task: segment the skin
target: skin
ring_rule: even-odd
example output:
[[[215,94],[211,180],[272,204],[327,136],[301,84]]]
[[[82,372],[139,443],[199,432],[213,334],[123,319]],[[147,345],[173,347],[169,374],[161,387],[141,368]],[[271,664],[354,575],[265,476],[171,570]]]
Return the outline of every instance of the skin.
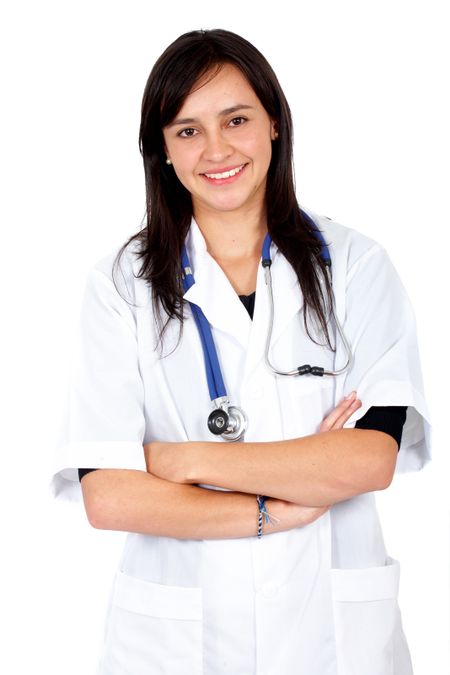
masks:
[[[383,432],[359,429],[342,429],[343,425],[361,404],[353,392],[350,399],[344,399],[322,423],[319,433],[301,438],[267,443],[242,443],[228,444],[213,442],[163,443],[151,443],[144,446],[147,470],[157,476],[174,482],[195,484],[199,483],[264,495],[308,506],[323,507],[352,497],[365,491],[383,489],[389,485],[395,466],[397,446],[393,438]]]
[[[84,477],[81,484],[87,516],[91,525],[96,528],[188,539],[222,539],[255,536],[258,512],[255,494],[238,491],[224,492],[199,488],[194,485],[158,477],[150,469],[157,471],[158,455],[163,459],[163,451],[180,444],[163,444],[159,443],[144,446],[149,472],[127,470],[105,469],[92,472]],[[267,523],[263,519],[263,531],[266,535],[309,525],[327,512],[329,505],[311,506],[271,497],[266,502],[267,509],[273,518]],[[354,398],[342,402],[322,422],[320,434],[338,430],[362,403]]]
[[[267,224],[264,203],[267,175],[272,153],[272,144],[276,139],[276,121],[271,120],[253,90],[238,69],[226,64],[211,80],[211,75],[205,76],[194,91],[189,95],[171,125],[163,129],[166,152],[170,158],[176,175],[192,196],[193,215],[205,238],[209,252],[221,267],[238,293],[250,293],[255,289],[257,272],[263,240],[267,230]],[[244,171],[230,184],[215,184],[205,180],[204,173],[217,173],[220,169],[245,165]],[[177,124],[177,120],[190,119],[196,121],[183,124]],[[234,112],[226,114],[222,111],[233,108]]]
[[[393,438],[383,432],[359,429],[344,429],[343,425],[361,405],[353,391],[353,397],[343,401],[323,421],[317,434],[302,438],[270,443],[150,443],[143,447],[148,472],[105,469],[89,473],[81,481],[88,520],[94,527],[189,539],[210,539],[255,535],[258,510],[255,494],[268,495],[267,508],[275,518],[264,526],[265,534],[306,526],[324,514],[331,505],[361,493],[386,488],[392,480],[397,454],[397,445]],[[187,97],[175,120],[163,130],[166,153],[178,178],[192,196],[193,214],[205,239],[208,251],[222,269],[237,293],[248,294],[254,291],[262,244],[267,228],[264,199],[273,143],[277,137],[277,124],[267,114],[252,88],[237,68],[227,64],[217,73],[208,73]],[[204,175],[243,165],[244,169],[234,180],[213,182]],[[225,487],[231,492],[208,490],[196,486],[201,483]]]

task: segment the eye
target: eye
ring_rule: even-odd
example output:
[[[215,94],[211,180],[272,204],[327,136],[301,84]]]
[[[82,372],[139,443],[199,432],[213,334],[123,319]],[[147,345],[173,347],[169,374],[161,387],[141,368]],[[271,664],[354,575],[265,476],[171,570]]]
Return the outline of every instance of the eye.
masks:
[[[230,123],[233,126],[241,126],[246,120],[247,122],[247,118],[240,116],[241,117],[236,117],[231,120]]]
[[[192,128],[187,128],[182,130],[177,134],[179,137],[186,138],[190,138],[194,136],[196,132],[196,130]]]

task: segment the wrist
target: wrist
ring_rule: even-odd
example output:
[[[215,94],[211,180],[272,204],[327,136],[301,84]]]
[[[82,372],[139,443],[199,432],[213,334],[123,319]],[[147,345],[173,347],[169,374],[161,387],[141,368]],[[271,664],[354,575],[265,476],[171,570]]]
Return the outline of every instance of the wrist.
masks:
[[[271,512],[268,505],[269,498],[261,495],[257,495],[256,498],[258,509],[257,538],[261,538],[264,533],[270,533],[270,531],[276,531],[277,527],[276,526],[280,523],[280,519]]]
[[[209,483],[206,477],[205,463],[208,449],[206,446],[211,445],[206,442],[189,441],[183,444],[186,450],[185,454],[184,465],[185,482],[191,484]]]

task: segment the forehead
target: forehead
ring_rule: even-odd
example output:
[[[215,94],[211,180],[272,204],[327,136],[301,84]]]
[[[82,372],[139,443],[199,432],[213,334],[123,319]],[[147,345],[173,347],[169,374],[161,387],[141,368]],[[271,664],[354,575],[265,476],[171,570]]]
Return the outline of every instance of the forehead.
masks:
[[[223,64],[219,70],[213,69],[200,78],[186,98],[177,116],[197,108],[206,110],[221,106],[223,108],[228,106],[224,104],[234,105],[239,103],[256,106],[261,106],[259,99],[243,73],[235,66],[231,64]]]

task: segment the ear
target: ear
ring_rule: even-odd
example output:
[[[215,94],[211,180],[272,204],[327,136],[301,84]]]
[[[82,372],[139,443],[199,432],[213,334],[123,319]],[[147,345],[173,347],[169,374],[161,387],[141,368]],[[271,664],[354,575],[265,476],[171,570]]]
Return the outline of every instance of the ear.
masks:
[[[271,123],[271,140],[273,141],[277,139],[278,137],[278,123],[276,120],[272,120]]]

